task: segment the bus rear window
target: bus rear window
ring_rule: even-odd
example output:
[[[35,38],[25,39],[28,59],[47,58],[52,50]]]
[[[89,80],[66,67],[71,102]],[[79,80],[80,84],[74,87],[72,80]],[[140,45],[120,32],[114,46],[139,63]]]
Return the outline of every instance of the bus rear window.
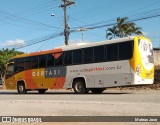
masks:
[[[132,57],[133,49],[133,44],[132,43],[134,42],[131,41],[127,42],[119,43],[119,60],[123,60],[130,59]]]

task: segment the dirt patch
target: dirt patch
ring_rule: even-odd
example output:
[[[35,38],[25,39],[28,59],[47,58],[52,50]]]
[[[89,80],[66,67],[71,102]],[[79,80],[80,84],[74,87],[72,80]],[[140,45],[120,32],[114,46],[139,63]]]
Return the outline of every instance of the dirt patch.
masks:
[[[150,85],[141,85],[130,87],[118,87],[112,89],[121,90],[138,90],[136,91],[141,90],[160,90],[160,66],[158,70],[157,68],[154,73],[154,84]]]
[[[136,91],[143,90],[160,90],[160,84],[154,84],[152,85],[146,85],[140,86],[126,87],[118,87],[114,89],[121,90],[138,90]]]

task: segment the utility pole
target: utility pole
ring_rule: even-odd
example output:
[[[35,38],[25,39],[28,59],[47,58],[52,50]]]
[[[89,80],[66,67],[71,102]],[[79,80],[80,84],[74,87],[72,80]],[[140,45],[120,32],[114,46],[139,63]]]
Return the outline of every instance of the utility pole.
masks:
[[[62,6],[59,7],[64,8],[64,31],[65,41],[65,45],[68,45],[69,33],[68,21],[67,12],[67,6],[69,6],[73,4],[74,4],[76,3],[69,0],[61,0],[65,3],[60,5]]]

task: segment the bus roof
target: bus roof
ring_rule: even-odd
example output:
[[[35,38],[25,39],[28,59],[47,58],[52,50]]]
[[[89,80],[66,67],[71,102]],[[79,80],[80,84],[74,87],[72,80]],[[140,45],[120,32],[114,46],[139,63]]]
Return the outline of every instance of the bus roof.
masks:
[[[109,44],[121,42],[130,41],[128,40],[133,40],[134,39],[133,35],[132,37],[127,37],[114,39],[97,42],[91,43],[81,43],[65,46],[61,46],[62,50],[64,51],[77,49],[82,48],[92,47],[97,46]]]
[[[64,51],[77,49],[90,47],[102,45],[115,43],[129,41],[129,40],[133,40],[135,37],[135,36],[131,36],[129,37],[119,38],[110,40],[100,41],[102,42],[87,43],[80,43],[74,44],[63,46],[58,47],[51,50],[42,51],[30,53],[28,54],[24,54],[18,55],[12,58],[12,59],[26,57],[32,56],[41,55],[52,53],[56,53]],[[143,38],[142,37],[142,36],[136,36],[137,37]]]

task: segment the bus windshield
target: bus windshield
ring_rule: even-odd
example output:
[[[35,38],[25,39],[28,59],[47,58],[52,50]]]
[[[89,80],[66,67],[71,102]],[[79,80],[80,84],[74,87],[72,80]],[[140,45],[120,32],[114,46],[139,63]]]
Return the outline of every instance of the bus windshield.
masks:
[[[6,75],[9,76],[13,74],[14,72],[14,63],[8,63],[7,66],[7,71]]]

